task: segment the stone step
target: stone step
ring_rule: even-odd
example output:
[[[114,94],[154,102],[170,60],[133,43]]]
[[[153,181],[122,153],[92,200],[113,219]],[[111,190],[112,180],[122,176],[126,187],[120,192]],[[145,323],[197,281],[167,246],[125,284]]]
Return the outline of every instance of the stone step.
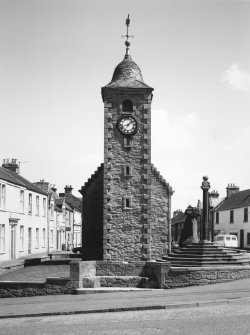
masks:
[[[234,262],[248,261],[249,263],[249,258],[247,257],[232,257],[234,258],[218,257],[214,258],[210,257],[203,257],[199,258],[195,257],[192,258],[188,257],[177,257],[169,255],[170,256],[163,256],[163,259],[169,261],[174,261],[193,262],[227,262],[236,261]]]
[[[219,265],[217,266],[224,265],[248,265],[249,263],[249,259],[247,260],[239,260],[229,261],[227,262],[222,260],[210,261],[201,261],[183,260],[173,260],[169,259],[169,260],[171,263],[171,267],[176,266],[186,266],[184,267],[191,266],[202,266]]]
[[[235,255],[219,254],[211,254],[207,255],[203,254],[202,255],[192,254],[187,254],[183,253],[179,254],[171,253],[167,255],[169,256],[164,256],[161,258],[165,259],[165,257],[169,257],[179,259],[177,258],[190,259],[212,259],[210,260],[217,259],[223,259],[227,260],[234,259],[240,259],[244,258],[248,259],[248,257],[239,254]]]

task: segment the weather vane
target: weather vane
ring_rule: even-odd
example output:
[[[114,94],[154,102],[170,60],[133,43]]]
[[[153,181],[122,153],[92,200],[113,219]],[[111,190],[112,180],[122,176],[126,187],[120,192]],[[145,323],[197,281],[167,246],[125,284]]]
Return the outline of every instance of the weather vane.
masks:
[[[130,45],[129,38],[134,38],[134,35],[129,35],[129,30],[128,32],[130,22],[129,13],[128,16],[125,22],[125,23],[127,27],[127,33],[126,35],[122,35],[122,38],[126,38],[125,44],[126,46],[126,53],[125,58],[127,58],[129,54],[129,47]]]

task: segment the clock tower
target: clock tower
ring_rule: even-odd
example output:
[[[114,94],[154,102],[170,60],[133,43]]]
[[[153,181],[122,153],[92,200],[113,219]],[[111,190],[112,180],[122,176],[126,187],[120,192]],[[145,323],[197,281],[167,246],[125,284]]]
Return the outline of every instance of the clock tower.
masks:
[[[165,253],[168,240],[168,225],[170,218],[170,198],[172,194],[172,189],[155,168],[151,165],[151,105],[153,88],[145,83],[140,69],[129,54],[130,45],[128,32],[129,22],[129,16],[126,21],[127,29],[126,51],[124,59],[115,68],[111,82],[102,88],[102,96],[104,104],[104,162],[97,171],[81,190],[83,197],[83,247],[86,260],[91,259],[99,259],[115,261],[145,261],[160,257]],[[96,197],[92,196],[95,191]]]

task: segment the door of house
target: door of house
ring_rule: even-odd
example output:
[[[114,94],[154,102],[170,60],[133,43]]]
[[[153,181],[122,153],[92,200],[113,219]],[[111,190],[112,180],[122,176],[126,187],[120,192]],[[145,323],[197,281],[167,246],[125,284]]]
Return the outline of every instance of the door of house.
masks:
[[[244,229],[240,230],[240,248],[244,248],[244,230],[242,230]]]
[[[32,229],[30,228],[28,228],[28,254],[31,254],[32,240]]]
[[[11,259],[15,259],[16,257],[16,225],[10,225],[10,255]]]

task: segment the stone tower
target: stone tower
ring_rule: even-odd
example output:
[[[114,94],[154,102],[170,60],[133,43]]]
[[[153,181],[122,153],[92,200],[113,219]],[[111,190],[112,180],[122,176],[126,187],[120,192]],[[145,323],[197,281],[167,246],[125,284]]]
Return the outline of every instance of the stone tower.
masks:
[[[83,238],[84,260],[99,259],[116,261],[121,260],[129,261],[150,260],[162,256],[166,251],[166,245],[168,241],[168,225],[170,218],[170,201],[172,193],[172,189],[151,164],[151,106],[153,89],[144,82],[140,68],[132,59],[129,53],[128,31],[127,30],[126,53],[123,61],[116,66],[111,82],[102,88],[102,96],[104,104],[104,162],[81,190],[83,197]]]

